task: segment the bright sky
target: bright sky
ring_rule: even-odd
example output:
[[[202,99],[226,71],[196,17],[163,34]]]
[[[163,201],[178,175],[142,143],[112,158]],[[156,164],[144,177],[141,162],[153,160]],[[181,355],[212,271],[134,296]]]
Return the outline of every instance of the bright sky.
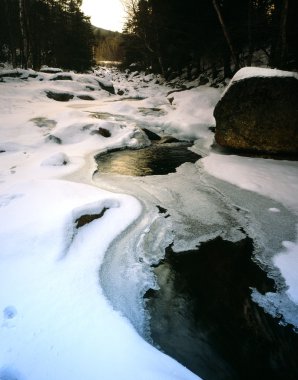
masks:
[[[81,9],[87,16],[91,16],[91,21],[92,25],[103,28],[104,29],[121,32],[122,31],[125,15],[124,9],[122,3],[121,5],[121,0],[83,0]]]

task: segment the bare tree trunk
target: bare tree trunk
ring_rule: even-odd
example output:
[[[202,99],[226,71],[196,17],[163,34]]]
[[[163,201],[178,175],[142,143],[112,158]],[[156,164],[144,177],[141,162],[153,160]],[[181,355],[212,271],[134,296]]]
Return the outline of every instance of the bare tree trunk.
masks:
[[[254,51],[253,46],[252,27],[253,11],[253,7],[252,0],[249,0],[248,5],[248,31],[247,29],[248,35],[248,53],[247,66],[251,66],[252,63],[253,49]]]
[[[26,69],[27,69],[28,65],[28,46],[26,24],[25,8],[25,4],[24,0],[19,0],[19,16],[20,22],[21,42],[21,47],[22,67]]]
[[[4,0],[4,9],[6,16],[8,28],[9,42],[9,49],[11,57],[11,61],[14,68],[15,67],[17,66],[16,53],[16,43],[15,39],[13,35],[13,29],[11,24],[11,20],[9,11],[9,7],[7,1],[9,0]]]
[[[23,68],[27,69],[28,67],[29,60],[30,54],[30,44],[29,35],[28,14],[28,10],[27,1],[25,0],[19,0],[19,10],[20,22],[21,40],[21,44],[22,64]]]
[[[287,40],[287,30],[286,32],[287,26],[288,7],[289,1],[287,0],[283,0],[282,5],[280,20],[280,29],[277,47],[277,57],[278,55],[277,63],[279,67],[284,68],[286,62]]]
[[[235,68],[237,71],[239,68],[239,61],[231,40],[230,36],[223,19],[220,8],[218,4],[217,0],[212,0],[213,5],[218,17],[220,23],[227,43],[230,51],[233,62],[234,62]]]

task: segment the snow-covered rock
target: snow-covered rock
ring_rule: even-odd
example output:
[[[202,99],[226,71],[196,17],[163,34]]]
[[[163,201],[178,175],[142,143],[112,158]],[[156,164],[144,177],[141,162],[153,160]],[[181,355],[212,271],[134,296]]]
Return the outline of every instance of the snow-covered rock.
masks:
[[[268,69],[258,68],[246,68],[240,70],[235,76],[219,102],[216,106],[214,111],[214,115],[216,119],[216,142],[222,146],[234,149],[273,153],[294,154],[298,154],[298,134],[297,130],[298,120],[298,75],[294,73]]]

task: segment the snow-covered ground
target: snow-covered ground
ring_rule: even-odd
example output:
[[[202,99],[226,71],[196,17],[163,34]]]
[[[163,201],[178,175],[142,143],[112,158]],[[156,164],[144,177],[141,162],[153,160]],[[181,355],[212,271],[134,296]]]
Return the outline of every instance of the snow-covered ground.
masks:
[[[156,233],[160,226],[155,214],[144,219],[142,199],[101,189],[100,178],[95,183],[92,178],[95,169],[94,154],[111,149],[129,147],[133,149],[147,146],[150,142],[140,127],[148,128],[158,133],[196,141],[194,149],[205,156],[196,164],[186,164],[180,167],[173,183],[179,188],[178,179],[191,185],[194,193],[196,188],[195,170],[232,184],[239,188],[271,198],[276,203],[267,209],[276,218],[280,217],[279,203],[298,219],[298,167],[296,162],[268,160],[227,155],[212,150],[213,134],[208,127],[214,126],[213,109],[223,90],[203,86],[167,95],[172,88],[157,83],[155,76],[135,73],[125,75],[111,69],[98,69],[94,75],[67,73],[68,80],[62,79],[63,73],[36,73],[32,71],[17,71],[15,79],[6,75],[0,85],[0,359],[0,380],[104,379],[193,379],[198,378],[178,363],[154,348],[139,336],[127,315],[115,311],[99,284],[114,281],[113,277],[100,279],[102,265],[109,247],[122,235],[132,223],[142,222],[138,228],[142,237],[148,229],[149,219],[155,220]],[[284,241],[282,250],[274,252],[273,262],[286,279],[288,297],[298,304],[298,242],[294,238],[290,241]],[[66,94],[71,99],[65,102],[49,99],[48,93]],[[94,220],[82,225],[83,215],[94,215]],[[190,209],[204,207],[202,197],[202,204],[183,204]],[[114,85],[116,96],[104,90]],[[0,74],[10,74],[3,70]]]

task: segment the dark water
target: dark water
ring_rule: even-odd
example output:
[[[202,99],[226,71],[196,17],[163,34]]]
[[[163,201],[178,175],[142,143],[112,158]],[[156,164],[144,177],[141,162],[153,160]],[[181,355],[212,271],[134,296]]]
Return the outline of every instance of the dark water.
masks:
[[[254,303],[250,297],[250,287],[255,287],[261,292],[274,291],[274,283],[266,275],[251,259],[253,248],[252,241],[248,238],[238,243],[230,243],[219,238],[201,245],[199,250],[176,254],[169,247],[164,262],[154,269],[161,289],[157,291],[150,290],[146,295],[147,307],[151,317],[151,333],[154,344],[206,380],[262,379],[281,380],[298,379],[298,335],[294,333],[290,327],[284,327]]]
[[[202,244],[198,250],[176,254],[169,247],[163,262],[154,269],[161,289],[157,291],[149,290],[145,296],[147,308],[151,317],[150,322],[151,336],[155,345],[206,380],[298,380],[298,334],[294,333],[290,326],[284,327],[251,300],[251,288],[256,288],[262,293],[274,290],[274,283],[251,259],[253,251],[253,242],[248,238],[236,243],[231,243],[218,238],[212,241]],[[146,149],[117,151],[96,157],[99,172],[105,172],[136,176],[173,173],[181,163],[197,161],[200,157],[187,149],[190,144],[177,143],[171,144],[162,144],[159,140]],[[165,209],[159,206],[160,213],[166,213]]]
[[[105,173],[115,173],[125,175],[135,176],[158,175],[162,175],[174,172],[177,167],[186,162],[195,162],[201,157],[188,149],[191,144],[182,143],[176,144],[163,144],[155,143],[148,147],[138,150],[130,150],[116,151],[101,155],[95,157],[98,167],[98,171]]]

